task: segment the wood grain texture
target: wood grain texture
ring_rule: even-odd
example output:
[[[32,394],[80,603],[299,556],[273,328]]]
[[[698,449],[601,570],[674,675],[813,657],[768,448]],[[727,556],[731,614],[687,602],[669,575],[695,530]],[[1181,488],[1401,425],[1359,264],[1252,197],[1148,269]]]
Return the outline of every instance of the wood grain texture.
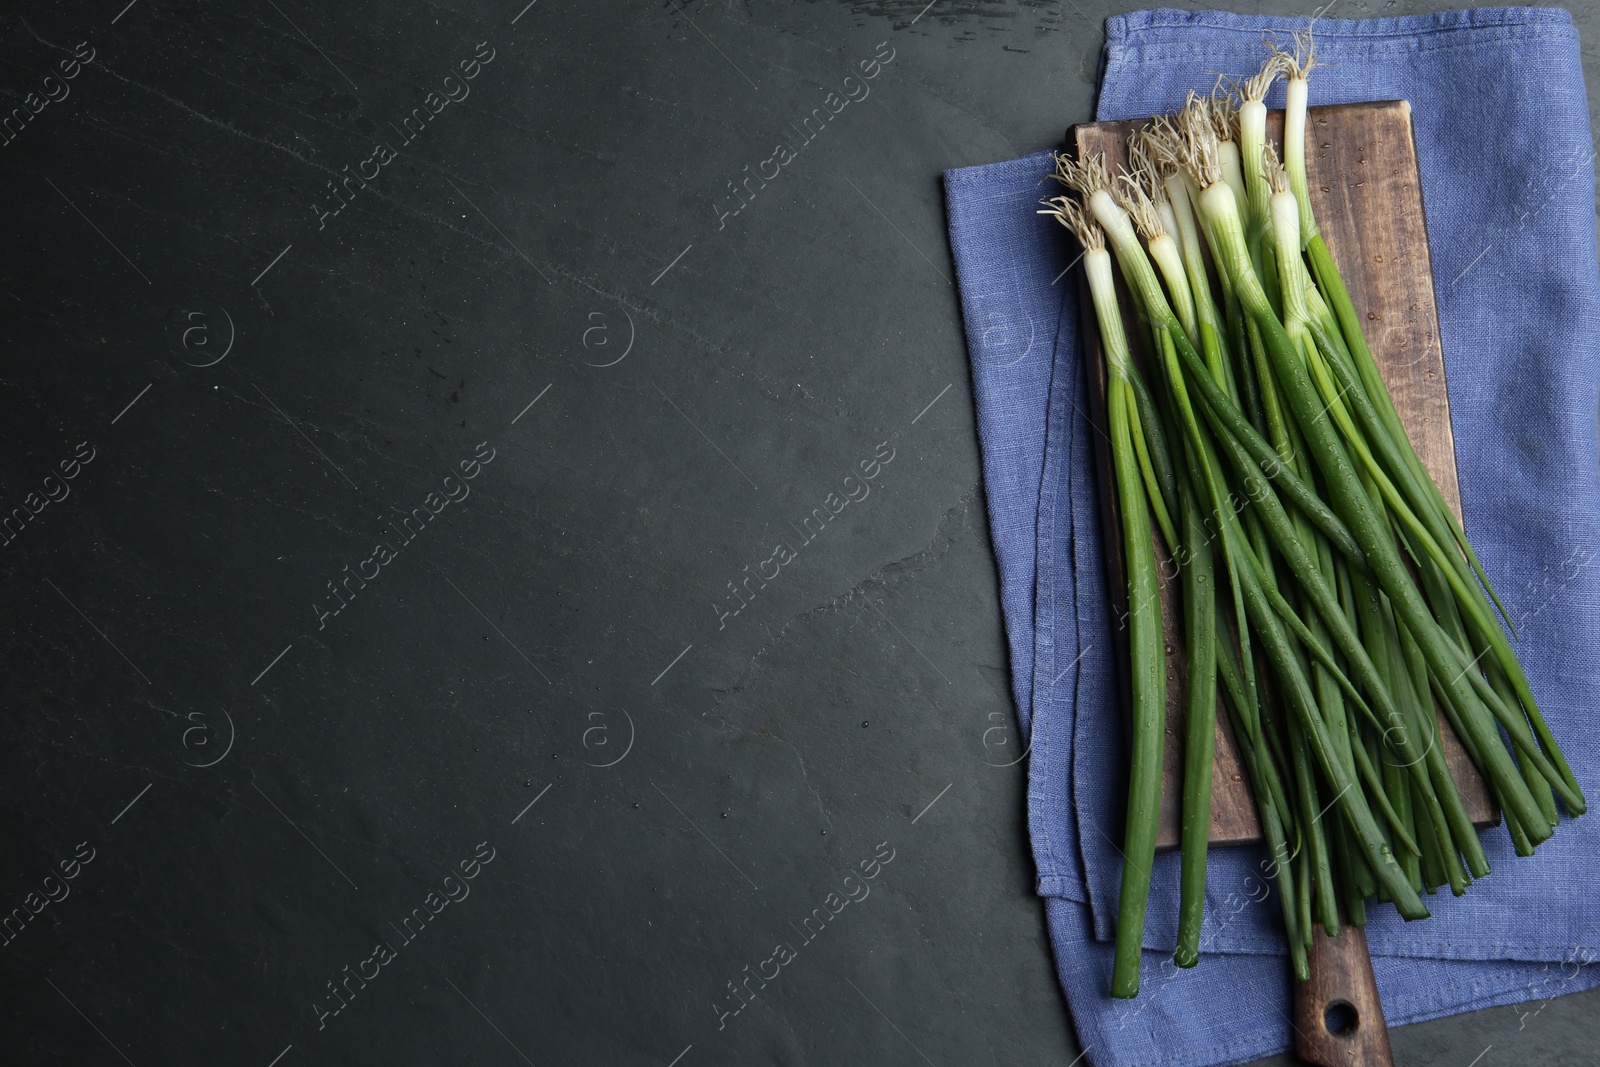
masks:
[[[1364,334],[1416,450],[1459,519],[1461,512],[1448,401],[1417,160],[1407,102],[1311,107],[1308,119],[1308,178],[1313,208],[1326,244],[1339,266],[1355,307],[1365,315]],[[1111,460],[1104,429],[1105,369],[1085,281],[1079,271],[1081,316],[1091,420],[1101,432],[1095,434],[1108,573],[1118,618],[1125,598],[1119,523],[1111,490]],[[1175,584],[1162,580],[1162,601],[1170,649],[1166,744],[1158,848],[1176,848],[1179,836],[1185,689]],[[1226,711],[1219,706],[1210,839],[1215,844],[1242,844],[1260,840],[1260,827]],[[1498,819],[1487,789],[1447,721],[1440,715],[1444,752],[1470,817],[1481,827]],[[1103,153],[1114,168],[1124,160],[1127,135],[1144,121],[1083,124],[1070,130],[1069,144],[1079,155]],[[1147,347],[1128,298],[1124,300],[1126,327],[1136,362],[1147,366]],[[1126,700],[1126,633],[1119,625],[1116,634]],[[1269,138],[1281,143],[1282,112],[1269,114]]]
[[[1392,1067],[1393,1056],[1364,929],[1347,925],[1337,938],[1329,938],[1319,924],[1315,929],[1311,957],[1314,962],[1309,980],[1296,984],[1296,1052],[1300,1059],[1320,1067]]]

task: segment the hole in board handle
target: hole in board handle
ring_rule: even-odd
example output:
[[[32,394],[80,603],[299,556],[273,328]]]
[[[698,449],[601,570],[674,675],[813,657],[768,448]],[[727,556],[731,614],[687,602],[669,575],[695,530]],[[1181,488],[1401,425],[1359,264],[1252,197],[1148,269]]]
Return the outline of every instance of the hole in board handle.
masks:
[[[1324,1019],[1325,1028],[1329,1033],[1339,1037],[1348,1037],[1353,1035],[1359,1024],[1359,1014],[1353,1005],[1341,1000],[1329,1004],[1325,1010]]]

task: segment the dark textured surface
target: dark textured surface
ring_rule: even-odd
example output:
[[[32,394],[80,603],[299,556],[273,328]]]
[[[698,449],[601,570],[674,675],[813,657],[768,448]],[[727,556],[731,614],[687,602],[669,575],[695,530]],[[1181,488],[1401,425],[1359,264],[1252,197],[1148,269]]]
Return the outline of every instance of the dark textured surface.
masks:
[[[990,547],[938,173],[1055,144],[1066,125],[1089,117],[1102,18],[1130,4],[25,3],[0,16],[5,109],[67,93],[3,145],[5,761],[0,767],[0,892],[5,910],[62,897],[8,933],[1,962],[0,1061],[42,1063],[1071,1063],[1078,1056],[1034,896]],[[1395,1031],[1400,1063],[1579,1062],[1587,1056],[1599,994],[1499,1010]],[[737,214],[730,184],[838,91],[862,60],[894,56]],[[415,506],[440,509],[409,544],[391,526]],[[74,78],[46,83],[82,40],[95,56]],[[730,983],[779,969],[738,1014]],[[841,909],[811,941],[797,928],[813,908]],[[327,184],[365,169],[343,208]],[[1420,6],[1348,3],[1346,17]],[[431,115],[429,90],[468,96]]]

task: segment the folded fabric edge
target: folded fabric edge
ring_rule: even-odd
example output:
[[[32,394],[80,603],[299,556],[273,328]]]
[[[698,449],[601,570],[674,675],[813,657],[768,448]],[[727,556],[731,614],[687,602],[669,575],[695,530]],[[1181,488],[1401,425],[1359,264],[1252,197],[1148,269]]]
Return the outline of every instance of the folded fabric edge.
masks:
[[[1047,173],[1042,163],[1049,153],[1039,152],[1015,159],[950,169],[944,173],[946,214],[949,225],[958,299],[962,312],[963,333],[970,360],[975,400],[979,410],[978,425],[986,517],[990,523],[991,537],[1000,520],[990,488],[994,479],[983,417],[983,383],[977,368],[977,355],[983,347],[983,336],[969,316],[969,270],[982,267],[981,257],[974,257],[958,234],[969,215],[981,213],[972,205],[984,201],[983,190],[1016,180],[1016,176]],[[1011,694],[1024,745],[1031,745],[1032,721],[1032,624],[1035,594],[1031,561],[1028,568],[1027,609],[1025,619],[1015,613],[1008,601],[1019,595],[1014,587],[1017,575],[1008,576],[1002,544],[994,543],[998,572]],[[975,197],[966,196],[970,190],[979,190]]]
[[[1033,550],[1038,526],[1027,536],[1028,603],[1024,605],[1018,589],[1008,594],[1018,602],[1007,605],[1005,624],[1013,699],[1021,728],[1021,743],[1031,755],[1028,765],[1028,820],[1036,873],[1035,890],[1040,895],[1057,895],[1081,901],[1088,899],[1075,844],[1046,828],[1055,810],[1039,793],[1040,768],[1051,765],[1049,730],[1044,737],[1035,731],[1033,680],[1036,651],[1033,623],[1039,589],[1037,563]],[[984,443],[985,488],[991,526],[998,525],[989,463],[1001,457],[990,456],[982,413],[984,384],[1005,384],[990,373],[980,373],[986,336],[972,315],[972,295],[968,292],[969,270],[985,266],[982,256],[972,257],[959,238],[963,229],[994,210],[994,189],[1010,188],[1004,201],[1017,202],[1019,190],[1038,184],[1040,199],[1053,190],[1041,182],[1051,171],[1048,152],[1041,151],[1020,158],[956,168],[945,172],[946,211],[949,218],[968,350],[973,362],[974,387],[978,395],[980,443]],[[1040,416],[1049,424],[1048,408],[1055,398],[1053,347],[1043,349],[1051,354]],[[1003,600],[1008,596],[1007,561],[996,541]],[[1041,221],[1052,243],[1067,247],[1053,223]],[[1071,285],[1060,290],[1061,303],[1076,299]],[[1037,502],[1040,484],[1030,481],[1026,490]],[[1069,265],[1065,253],[1049,272]],[[1048,331],[1047,339],[1055,338],[1060,325]],[[1044,461],[1035,476],[1043,475]]]
[[[947,191],[958,188],[989,184],[1002,177],[1009,177],[1018,172],[1037,173],[1042,179],[1049,174],[1049,168],[1041,166],[1042,161],[1049,158],[1050,150],[1041,150],[1017,158],[972,165],[946,170],[943,175]],[[1041,191],[1041,199],[1046,194]]]
[[[1385,1022],[1392,1026],[1404,1026],[1489,1008],[1524,1003],[1537,999],[1545,990],[1545,983],[1523,985],[1515,989],[1500,989],[1471,993],[1465,1000],[1459,999],[1460,987],[1439,990],[1409,1011],[1400,1013]],[[1563,988],[1548,999],[1584,992],[1600,985],[1600,968],[1590,964],[1580,965],[1577,975],[1563,980]]]
[[[1436,32],[1461,29],[1492,29],[1522,27],[1572,27],[1572,16],[1566,9],[1547,7],[1484,7],[1408,16],[1367,19],[1315,19],[1314,30],[1318,38],[1338,37],[1368,39],[1391,37],[1414,37],[1421,31]],[[1263,31],[1307,26],[1310,20],[1300,17],[1245,15],[1213,10],[1193,11],[1168,8],[1155,8],[1114,16],[1106,20],[1107,45],[1121,44],[1139,34],[1142,44],[1159,43],[1163,35],[1176,39],[1200,29],[1229,31],[1258,36]]]

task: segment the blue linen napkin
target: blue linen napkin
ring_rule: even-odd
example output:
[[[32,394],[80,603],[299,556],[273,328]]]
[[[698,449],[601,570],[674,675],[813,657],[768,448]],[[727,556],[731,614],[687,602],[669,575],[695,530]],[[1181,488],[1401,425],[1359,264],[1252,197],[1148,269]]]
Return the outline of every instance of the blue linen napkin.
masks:
[[[1045,154],[946,173],[947,204],[973,374],[986,487],[1019,715],[1031,744],[1028,822],[1056,959],[1082,1045],[1095,1065],[1237,1063],[1291,1048],[1289,984],[1277,899],[1264,899],[1260,849],[1212,850],[1201,966],[1181,972],[1171,965],[1178,897],[1176,854],[1158,858],[1147,926],[1143,993],[1132,1003],[1108,998],[1126,766],[1079,337],[1074,245],[1063,229],[1033,213],[1051,164]],[[1588,795],[1600,799],[1600,740],[1591,711],[1600,679],[1600,466],[1596,419],[1600,395],[1600,274],[1596,264],[1593,153],[1577,34],[1564,10],[1483,9],[1404,18],[1315,23],[1320,68],[1311,77],[1311,104],[1408,99],[1413,107],[1466,527],[1522,638],[1517,646],[1543,710]],[[1482,834],[1494,872],[1457,901],[1446,891],[1428,899],[1433,918],[1406,925],[1388,907],[1376,908],[1366,928],[1389,1023],[1407,1023],[1487,1006],[1537,1000],[1600,985],[1600,897],[1584,888],[1600,847],[1600,815],[1563,823],[1533,859],[1516,859],[1503,828]],[[1189,89],[1210,90],[1217,75],[1248,76],[1261,64],[1264,32],[1286,42],[1302,21],[1158,9],[1109,19],[1097,119],[1131,118],[1177,109]]]

